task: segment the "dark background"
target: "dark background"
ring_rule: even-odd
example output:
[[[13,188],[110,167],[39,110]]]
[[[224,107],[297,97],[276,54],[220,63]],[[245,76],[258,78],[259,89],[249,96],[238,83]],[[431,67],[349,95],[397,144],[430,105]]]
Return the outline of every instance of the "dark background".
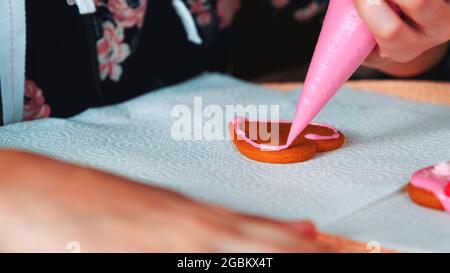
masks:
[[[261,5],[260,1],[250,1],[242,1],[241,10],[237,13],[232,30],[232,41],[231,62],[227,71],[236,77],[255,82],[283,82],[304,81],[309,64],[321,27],[323,16],[318,16],[307,22],[298,22],[293,19],[292,11],[286,10],[276,10],[267,5]],[[422,80],[450,81],[450,49],[446,58],[437,66],[424,75],[418,76],[412,79]],[[361,67],[351,79],[392,79],[392,77],[368,68]]]
[[[275,10],[269,6],[262,6],[256,1],[246,1],[243,5],[234,22],[234,31],[232,56],[231,73],[235,76],[249,80],[295,81],[299,81],[304,79],[307,67],[312,55],[318,36],[322,19],[321,17],[317,17],[308,22],[302,23],[296,22],[292,17],[291,13]]]
[[[249,80],[258,81],[300,81],[304,80],[305,74],[315,46],[318,36],[322,19],[321,17],[317,17],[308,22],[302,23],[296,22],[292,17],[291,13],[275,10],[269,6],[260,5],[258,1],[243,1],[241,9],[235,18],[233,30],[233,43],[231,57],[230,72],[237,77]]]

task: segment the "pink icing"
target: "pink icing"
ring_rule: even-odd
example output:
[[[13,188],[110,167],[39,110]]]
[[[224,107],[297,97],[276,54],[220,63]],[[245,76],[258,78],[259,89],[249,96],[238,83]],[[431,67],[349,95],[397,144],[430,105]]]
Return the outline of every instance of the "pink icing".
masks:
[[[450,178],[450,162],[442,162],[434,167],[432,171],[434,175],[441,176],[448,176],[446,177]]]
[[[305,138],[312,140],[325,140],[338,139],[340,136],[340,134],[337,129],[331,126],[326,124],[316,123],[311,123],[309,124],[323,127],[333,130],[333,134],[330,136],[326,136],[315,134],[307,134],[306,133]]]
[[[433,193],[440,202],[446,211],[450,212],[450,196],[446,194],[446,188],[450,181],[450,162],[444,162],[434,166],[432,166],[418,171],[412,176],[411,180],[411,184],[416,187],[420,188]]]
[[[317,45],[305,80],[304,87],[298,102],[296,112],[288,139],[287,144],[291,144],[343,85],[367,57],[376,45],[376,41],[369,29],[359,15],[352,0],[330,0],[328,9]]]
[[[290,146],[286,144],[277,146],[265,144],[261,144],[256,142],[249,138],[245,131],[241,129],[241,124],[248,120],[242,117],[235,117],[232,121],[233,127],[237,135],[239,135],[245,141],[254,147],[261,150],[270,151],[278,151],[286,149]],[[337,129],[329,125],[317,123],[310,123],[313,125],[325,127],[333,130],[333,134],[329,136],[325,136],[316,134],[305,134],[305,138],[312,140],[326,140],[337,139],[341,136]],[[292,123],[289,121],[281,120],[277,123]]]

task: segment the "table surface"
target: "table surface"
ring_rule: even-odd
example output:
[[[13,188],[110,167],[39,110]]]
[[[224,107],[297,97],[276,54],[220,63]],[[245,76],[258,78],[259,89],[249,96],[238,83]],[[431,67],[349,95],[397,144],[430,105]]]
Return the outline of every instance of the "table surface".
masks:
[[[420,81],[390,80],[364,80],[360,81],[349,81],[345,86],[358,90],[386,94],[400,97],[404,99],[412,100],[425,103],[429,103],[445,105],[450,105],[450,83],[442,82]],[[377,249],[369,246],[365,243],[352,241],[348,239],[327,234],[319,234],[318,240],[322,242],[332,244],[336,246],[339,252],[380,252],[387,253],[396,251],[384,249]],[[263,85],[266,87],[284,92],[294,90],[302,85],[302,83],[264,83]]]
[[[450,83],[444,82],[420,81],[389,80],[388,80],[363,80],[359,81],[349,81],[345,86],[359,90],[364,90],[379,93],[397,96],[406,99],[427,103],[431,103],[445,105],[450,105]],[[288,91],[298,88],[303,84],[299,83],[264,83],[263,85],[270,88],[282,91]]]

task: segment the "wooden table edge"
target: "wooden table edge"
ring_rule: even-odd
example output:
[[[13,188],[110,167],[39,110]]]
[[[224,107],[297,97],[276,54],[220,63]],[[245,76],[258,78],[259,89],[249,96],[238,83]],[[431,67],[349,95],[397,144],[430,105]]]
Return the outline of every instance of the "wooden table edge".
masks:
[[[361,80],[359,81],[350,81],[345,84],[345,87],[349,87],[359,91],[365,91],[396,96],[405,99],[425,103],[429,103],[443,105],[450,105],[450,83],[444,82],[422,81],[390,80]],[[299,88],[304,84],[299,82],[296,83],[267,83],[261,84],[265,87],[281,91],[291,91]]]

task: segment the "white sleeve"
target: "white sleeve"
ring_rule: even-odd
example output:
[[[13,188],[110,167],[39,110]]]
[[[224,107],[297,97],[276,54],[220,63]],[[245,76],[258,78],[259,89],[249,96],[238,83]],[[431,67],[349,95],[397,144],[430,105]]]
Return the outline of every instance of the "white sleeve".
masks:
[[[25,0],[0,0],[0,62],[1,108],[3,116],[3,124],[9,124],[22,121],[23,115],[25,76],[26,33],[26,25]]]

